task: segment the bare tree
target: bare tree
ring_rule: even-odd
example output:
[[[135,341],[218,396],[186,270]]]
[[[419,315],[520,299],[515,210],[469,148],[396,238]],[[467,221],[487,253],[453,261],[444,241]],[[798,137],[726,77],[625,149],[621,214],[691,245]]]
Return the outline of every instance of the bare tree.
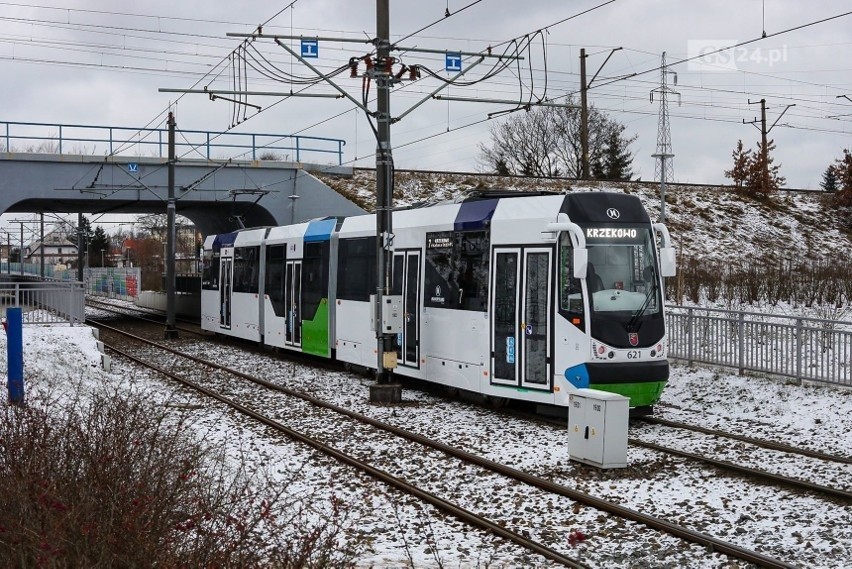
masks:
[[[558,159],[555,153],[557,135],[553,126],[552,113],[549,108],[535,107],[521,114],[516,114],[490,129],[493,146],[488,147],[480,143],[481,158],[494,170],[502,170],[507,173],[537,176],[559,176]]]
[[[574,98],[569,96],[565,103],[572,106],[557,109],[559,134],[559,139],[556,151],[567,177],[581,178],[583,170],[582,155],[581,122],[581,109],[575,106]],[[614,136],[621,137],[626,127],[602,111],[598,110],[594,105],[590,105],[588,113],[589,153],[590,163],[602,164],[605,160],[604,156],[607,152],[608,147]],[[626,151],[630,144],[638,138],[634,136],[629,138],[623,138],[624,147],[620,149]]]
[[[573,98],[569,96],[566,101],[567,107],[534,107],[523,113],[513,115],[502,123],[491,128],[491,145],[480,144],[480,158],[487,168],[500,174],[517,174],[543,176],[564,176],[578,178],[582,176],[581,116]],[[615,153],[622,157],[629,157],[626,169],[615,168],[629,174],[629,163],[633,160],[628,148],[637,137],[623,137],[625,127],[591,105],[588,118],[590,162],[607,163],[606,155],[613,140],[619,142]]]

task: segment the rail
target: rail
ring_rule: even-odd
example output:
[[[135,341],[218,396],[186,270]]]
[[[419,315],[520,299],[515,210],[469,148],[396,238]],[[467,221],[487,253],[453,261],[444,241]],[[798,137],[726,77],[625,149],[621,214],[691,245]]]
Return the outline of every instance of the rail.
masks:
[[[0,121],[0,132],[6,152],[21,152],[62,154],[143,156],[166,157],[168,152],[168,130],[159,128],[140,128],[88,125]],[[337,165],[342,165],[344,140],[321,137],[283,134],[216,132],[193,130],[178,130],[175,146],[178,153],[188,157],[211,159],[241,158],[255,160],[278,160],[302,162],[304,155],[317,156],[317,163],[326,163],[329,156],[335,156]]]
[[[742,374],[746,371],[756,371],[794,378],[799,384],[804,380],[852,387],[852,322],[812,318],[771,315],[763,313],[706,308],[675,306],[669,308],[669,355],[676,359],[734,368]]]
[[[7,307],[22,307],[24,324],[44,324],[67,323],[71,325],[80,324],[85,320],[84,305],[84,291],[83,284],[79,282],[0,282],[0,308],[4,314]]]

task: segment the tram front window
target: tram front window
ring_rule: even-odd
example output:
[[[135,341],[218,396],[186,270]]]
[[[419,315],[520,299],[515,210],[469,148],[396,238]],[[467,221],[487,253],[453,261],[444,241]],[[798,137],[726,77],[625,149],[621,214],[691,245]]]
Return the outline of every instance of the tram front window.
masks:
[[[589,263],[586,282],[592,312],[603,316],[608,313],[615,317],[617,313],[628,320],[659,313],[661,308],[661,297],[658,284],[659,280],[655,259],[655,250],[652,231],[646,226],[589,227],[583,227],[586,237]],[[580,280],[573,278],[572,254],[573,248],[568,234],[563,233],[560,240],[560,307],[569,317],[582,316],[584,309]]]

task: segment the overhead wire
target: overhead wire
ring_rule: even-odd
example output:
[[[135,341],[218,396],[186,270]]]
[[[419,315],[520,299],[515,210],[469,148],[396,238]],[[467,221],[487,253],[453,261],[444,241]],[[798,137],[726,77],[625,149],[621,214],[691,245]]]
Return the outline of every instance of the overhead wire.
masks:
[[[223,62],[227,60],[228,56],[226,56],[206,74],[192,85],[189,90],[193,89],[199,85],[203,78],[210,74],[221,66]],[[262,25],[266,25],[276,17],[288,9],[291,9],[299,0],[292,0],[289,5],[277,12],[272,17],[265,20]],[[179,95],[174,103],[175,105],[186,95],[184,94]],[[162,116],[163,113],[166,112],[171,105],[171,104],[167,107],[166,111],[162,111],[158,116]],[[224,72],[224,69],[219,71],[217,76]],[[117,151],[110,154],[110,155],[114,155]],[[228,55],[233,55],[233,51]]]
[[[730,46],[723,47],[709,52],[703,53],[690,57],[680,59],[667,64],[668,68],[699,59],[702,59],[722,52],[752,44],[756,42],[775,37],[803,29],[809,27],[852,15],[852,11],[849,11],[825,18],[796,26],[770,34],[736,43]],[[662,66],[657,66],[652,68],[637,72],[632,74],[628,77],[616,78],[609,81],[591,86],[589,89],[599,88],[628,78],[655,72],[662,71]]]
[[[681,87],[685,87],[690,89],[701,90],[711,92],[715,92],[722,93],[726,91],[726,90],[718,88],[711,88],[704,86],[686,86],[682,84]],[[773,34],[773,36],[781,33],[785,33],[787,31],[791,31],[796,29],[800,29],[809,25],[813,25],[817,23],[844,16],[842,15],[838,15],[831,18],[829,18],[822,20],[817,21],[819,22],[814,22],[800,26],[784,31]],[[696,106],[705,106],[710,109],[715,108],[719,108],[724,110],[726,108],[724,104],[718,104],[697,102],[693,104]],[[640,82],[642,80],[635,76],[630,78],[624,78],[621,80],[627,82],[630,81],[635,81]],[[814,100],[812,104],[821,105],[827,103],[823,101],[818,101]],[[677,61],[669,65],[675,65],[681,63],[686,60],[681,61]],[[658,70],[660,68],[656,67],[656,68],[643,72],[644,73],[650,72],[654,70]],[[625,101],[632,100],[632,97],[621,98]],[[601,88],[601,94],[598,96],[604,96],[605,91]],[[787,97],[786,100],[795,100],[791,97]],[[603,6],[612,2],[607,2],[599,6]],[[605,85],[598,85],[594,87],[605,87]],[[612,112],[623,112],[617,109]],[[796,116],[793,112],[788,116]],[[328,121],[325,120],[317,124],[321,124]],[[738,93],[736,91],[730,90],[734,94]],[[803,117],[806,118],[812,118],[816,119],[817,117]],[[350,109],[349,111],[345,111],[343,114],[350,111],[355,109]],[[256,71],[258,70],[253,67],[251,68]],[[272,80],[271,76],[266,78]],[[561,21],[566,21],[571,18],[566,19]],[[243,63],[248,63],[248,58],[247,60]],[[737,45],[746,45],[744,43]],[[831,88],[835,88],[837,87],[829,86]],[[305,127],[309,129],[314,127]],[[315,81],[314,84],[318,83],[318,81]],[[613,95],[607,95],[611,97],[615,95]],[[694,103],[690,102],[689,104],[691,105]],[[730,110],[737,110],[735,109],[727,109]],[[546,75],[549,77],[549,73]],[[795,79],[790,81],[796,81]],[[802,83],[808,83],[807,81]],[[778,98],[782,98],[780,95]],[[554,23],[550,26],[555,25]],[[636,51],[641,51],[639,50],[633,50]],[[485,122],[483,121],[477,121],[480,122]],[[545,27],[541,29],[546,29]],[[758,39],[763,39],[762,37]],[[751,41],[756,41],[755,39]],[[614,96],[617,98],[619,96]],[[706,120],[711,120],[710,118]],[[452,130],[457,130],[456,128]],[[835,105],[838,103],[834,103]],[[256,61],[253,62],[257,63]],[[575,17],[577,16],[572,16]],[[756,94],[758,93],[753,93]],[[816,109],[811,109],[814,110]]]
[[[15,2],[0,1],[0,5],[5,6],[20,7],[59,11],[63,12],[88,13],[92,14],[134,17],[149,19],[199,23],[208,23],[230,25],[241,25],[239,22],[198,18],[190,18],[186,17],[154,15],[149,14],[90,9],[52,6],[33,4],[26,4]],[[242,25],[255,25],[252,23],[243,23]]]
[[[852,12],[848,12],[797,26],[759,38],[739,43],[724,49],[729,49],[746,45],[766,38],[773,37],[808,27],[840,18],[848,15]],[[620,77],[598,85],[594,87],[600,88],[618,81],[623,81],[631,79],[636,76],[660,70],[662,68],[658,66],[651,69],[638,73],[634,73],[627,77]],[[840,134],[848,134],[844,131],[828,129],[817,129],[784,123],[777,126],[781,127],[794,128],[804,130],[810,130],[818,132],[830,132]],[[711,120],[725,122],[739,122],[739,118],[732,120],[695,116],[684,115],[684,118],[700,120]],[[438,136],[442,136],[446,132],[442,132],[411,142],[411,144],[424,141]],[[632,112],[645,114],[650,116],[656,114],[651,112],[618,110],[618,109],[611,112]],[[485,121],[477,121],[452,130],[458,130],[479,124]],[[669,65],[675,65],[683,63],[695,58],[689,58],[674,62]],[[408,146],[409,143],[398,145],[398,147]],[[807,116],[804,118],[817,118],[819,117]],[[822,103],[822,101],[814,101],[817,103]],[[569,93],[569,96],[577,93]],[[708,54],[701,54],[705,56]]]
[[[395,41],[394,44],[402,42],[442,22],[446,21],[446,19],[456,15],[482,2],[484,0],[475,0],[452,13],[449,11],[449,7],[447,7],[444,17],[433,22],[425,26],[414,32],[408,34]]]

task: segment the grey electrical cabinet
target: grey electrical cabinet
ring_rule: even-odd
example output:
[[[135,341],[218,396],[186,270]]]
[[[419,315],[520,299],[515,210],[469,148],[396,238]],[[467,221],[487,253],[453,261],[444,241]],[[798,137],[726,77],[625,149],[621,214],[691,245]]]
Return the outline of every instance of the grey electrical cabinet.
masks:
[[[386,295],[382,297],[382,304],[379,308],[379,314],[381,328],[380,332],[388,334],[398,334],[402,332],[403,324],[402,295]],[[376,331],[376,325],[375,314],[371,313],[370,324],[370,329]],[[370,295],[370,305],[376,307],[376,295]]]
[[[402,295],[388,295],[382,297],[382,332],[385,333],[397,334],[402,332],[403,328],[403,324]]]
[[[602,468],[619,468],[627,466],[627,440],[629,413],[629,398],[618,394],[592,389],[579,389],[577,393],[571,394],[569,399],[568,436],[570,459]]]

